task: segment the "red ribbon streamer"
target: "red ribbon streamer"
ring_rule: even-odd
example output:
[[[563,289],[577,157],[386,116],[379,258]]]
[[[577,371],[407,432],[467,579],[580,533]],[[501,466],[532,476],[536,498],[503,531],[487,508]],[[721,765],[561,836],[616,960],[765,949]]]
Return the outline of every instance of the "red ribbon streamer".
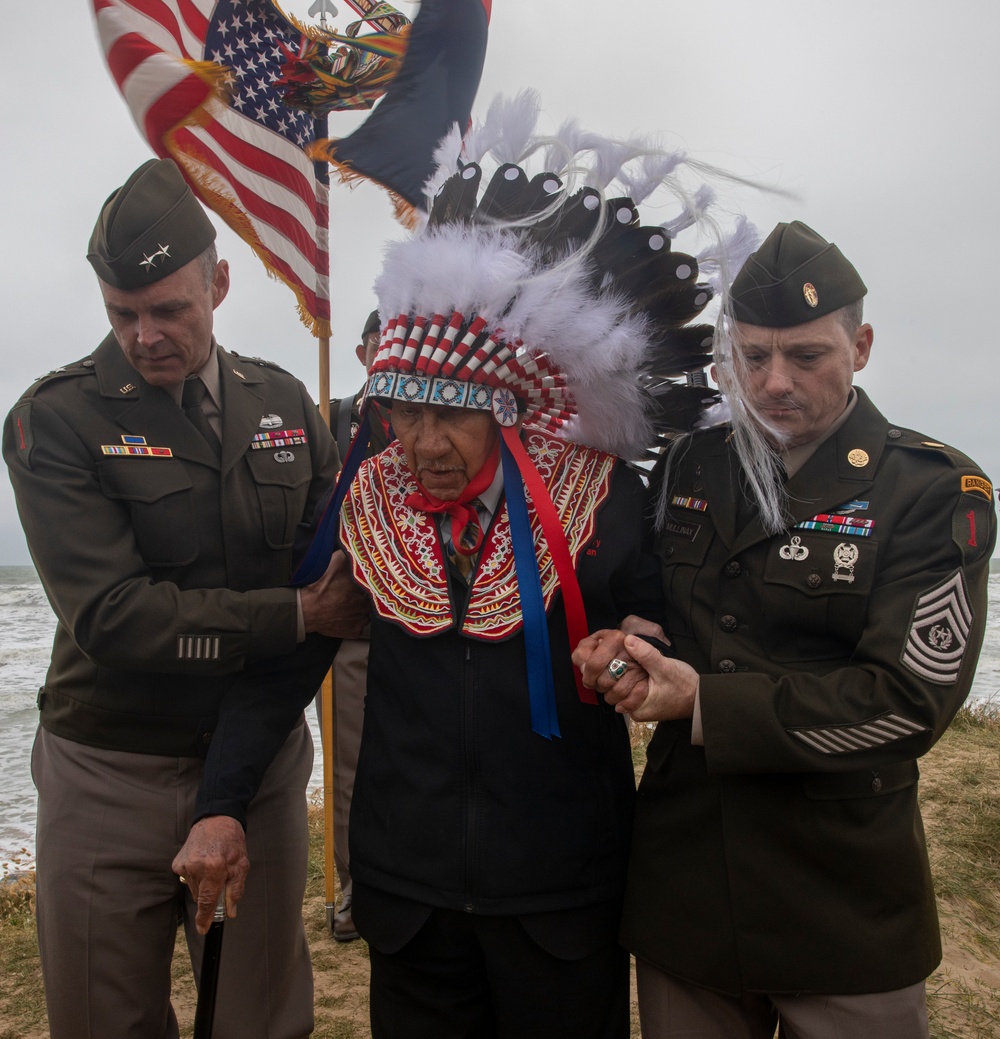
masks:
[[[582,595],[564,530],[545,484],[526,451],[515,427],[502,427],[502,435],[517,464],[529,493],[554,562],[564,602],[567,628],[571,650],[575,648],[581,640],[590,635]],[[573,669],[580,701],[590,704],[598,704],[596,693],[583,685],[581,672],[575,665]]]

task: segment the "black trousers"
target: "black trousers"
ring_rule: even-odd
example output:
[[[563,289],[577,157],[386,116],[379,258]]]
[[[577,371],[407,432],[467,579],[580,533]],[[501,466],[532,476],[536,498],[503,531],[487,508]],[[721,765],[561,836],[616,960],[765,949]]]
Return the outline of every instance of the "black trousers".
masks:
[[[384,952],[370,944],[371,975],[370,988],[372,1039],[629,1039],[629,956],[615,941],[574,943],[566,939],[581,928],[581,914],[603,915],[604,906],[531,917],[477,915],[433,908],[415,935],[396,952]],[[561,930],[559,917],[565,915],[567,927]]]

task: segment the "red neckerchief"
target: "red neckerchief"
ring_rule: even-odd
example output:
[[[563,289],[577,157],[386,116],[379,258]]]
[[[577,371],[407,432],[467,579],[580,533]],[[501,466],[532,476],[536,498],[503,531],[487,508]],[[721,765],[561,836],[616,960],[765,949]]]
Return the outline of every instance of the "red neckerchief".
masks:
[[[480,549],[484,537],[474,500],[492,484],[499,462],[499,446],[455,500],[441,500],[432,495],[417,481],[418,490],[408,495],[404,502],[406,506],[432,514],[447,513],[451,518],[454,531],[460,531],[458,538],[454,540],[455,550],[469,557]],[[468,538],[470,526],[474,532],[475,542],[471,542]]]

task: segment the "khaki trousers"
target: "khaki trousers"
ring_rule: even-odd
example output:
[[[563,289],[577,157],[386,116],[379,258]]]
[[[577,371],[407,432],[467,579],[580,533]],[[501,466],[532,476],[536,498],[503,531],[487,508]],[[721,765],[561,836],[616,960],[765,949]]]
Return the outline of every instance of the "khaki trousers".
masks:
[[[772,995],[749,993],[738,999],[682,982],[637,957],[636,968],[642,1039],[772,1039],[777,1026],[779,1039],[927,1039],[929,1034],[924,982],[891,992],[856,995]]]
[[[199,760],[102,750],[57,737],[40,728],[33,748],[32,773],[39,795],[37,830],[37,924],[51,1039],[176,1039],[179,1030],[170,998],[171,961],[178,924],[184,925],[195,978],[199,976],[203,939],[194,931],[194,903],[169,867],[188,832],[203,763]],[[300,1039],[313,1029],[312,971],[302,920],[307,850],[305,787],[311,772],[312,744],[305,722],[299,722],[272,765],[248,813],[247,832],[250,873],[237,918],[225,924],[213,1039]]]

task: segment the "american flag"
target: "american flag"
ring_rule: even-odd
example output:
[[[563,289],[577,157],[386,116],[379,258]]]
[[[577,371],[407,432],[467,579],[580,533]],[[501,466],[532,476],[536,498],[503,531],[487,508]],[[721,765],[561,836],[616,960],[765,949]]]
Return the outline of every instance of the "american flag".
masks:
[[[300,316],[317,337],[330,334],[327,164],[311,162],[302,148],[325,133],[323,122],[286,106],[276,85],[284,59],[304,52],[305,37],[266,0],[93,0],[98,32],[111,73],[142,133],[159,156],[174,158],[197,194],[251,246],[270,272],[290,286],[297,297]]]

